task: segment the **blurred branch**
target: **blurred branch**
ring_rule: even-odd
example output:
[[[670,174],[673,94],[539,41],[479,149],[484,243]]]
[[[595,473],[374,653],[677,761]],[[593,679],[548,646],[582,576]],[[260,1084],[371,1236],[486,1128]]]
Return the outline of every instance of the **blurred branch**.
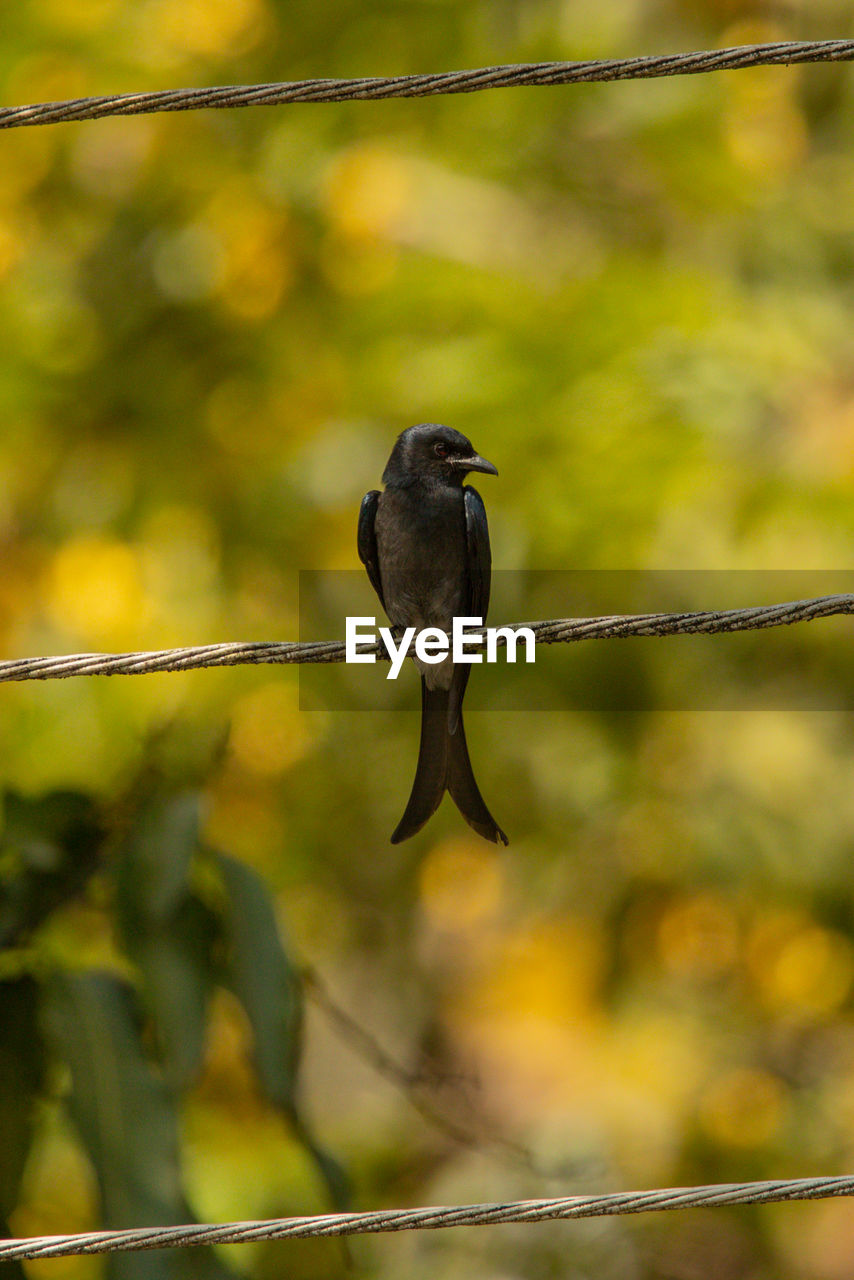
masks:
[[[310,642],[236,642],[121,654],[86,654],[29,658],[0,662],[0,682],[54,679],[85,675],[125,675],[256,664],[336,663],[345,661],[344,641]],[[723,611],[625,615],[506,624],[511,631],[523,626],[532,629],[537,643],[550,644],[595,639],[701,634],[718,634],[772,628],[837,615],[854,615],[854,594],[840,594],[801,601]],[[359,645],[358,653],[386,660],[388,656],[383,645]],[[468,653],[485,647],[467,641]],[[506,647],[504,636],[498,636],[499,647]]]
[[[325,984],[312,967],[304,967],[301,973],[306,994],[323,1013],[349,1047],[381,1076],[403,1092],[412,1107],[431,1125],[460,1145],[477,1150],[485,1144],[499,1148],[517,1163],[542,1176],[551,1176],[539,1168],[533,1156],[526,1147],[487,1127],[481,1117],[476,1129],[447,1114],[426,1094],[454,1083],[454,1079],[429,1064],[419,1069],[408,1069],[393,1058],[371,1034],[331,997]]]
[[[363,1213],[346,1213],[213,1225],[193,1224],[182,1226],[94,1232],[0,1242],[0,1260],[12,1258],[39,1258],[219,1243],[243,1243],[261,1240],[366,1234],[415,1229],[437,1229],[458,1226],[492,1225],[607,1216],[679,1209],[822,1199],[854,1196],[854,1176],[841,1176],[712,1185],[689,1188],[674,1188],[593,1196],[578,1196],[485,1204],[381,1210]]]
[[[171,90],[102,96],[5,108],[0,111],[0,129],[115,116],[210,108],[228,108],[291,103],[419,97],[476,92],[485,89],[647,78],[699,73],[761,65],[854,60],[854,40],[828,40],[775,42],[680,54],[572,62],[529,63],[429,74],[351,79],[318,79],[250,85]]]

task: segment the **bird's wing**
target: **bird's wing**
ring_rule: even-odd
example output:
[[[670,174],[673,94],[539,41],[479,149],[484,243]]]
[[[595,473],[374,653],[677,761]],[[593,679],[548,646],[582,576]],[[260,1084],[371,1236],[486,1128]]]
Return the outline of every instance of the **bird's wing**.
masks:
[[[467,615],[474,617],[480,617],[485,624],[489,601],[491,580],[491,556],[486,511],[479,493],[472,486],[464,486],[464,496],[468,582]],[[455,667],[448,708],[448,729],[451,734],[455,734],[459,725],[463,698],[471,669],[470,664],[457,663]]]
[[[385,605],[379,568],[377,541],[375,523],[380,495],[380,491],[374,490],[367,493],[362,500],[359,515],[357,541],[358,554],[367,571],[369,578],[385,610]]]
[[[489,603],[491,580],[491,553],[485,507],[479,494],[472,486],[466,486],[464,490],[467,554],[470,588],[470,615],[480,617],[485,621]]]

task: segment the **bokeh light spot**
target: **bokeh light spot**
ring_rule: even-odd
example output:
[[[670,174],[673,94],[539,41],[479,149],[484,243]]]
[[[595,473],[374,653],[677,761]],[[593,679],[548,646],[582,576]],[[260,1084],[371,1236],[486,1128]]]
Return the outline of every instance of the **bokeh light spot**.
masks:
[[[71,540],[58,550],[50,566],[45,587],[47,612],[58,626],[92,645],[116,642],[123,636],[132,637],[141,617],[144,599],[137,557],[131,547],[123,543],[99,537],[85,537]]]
[[[427,918],[435,928],[449,931],[464,930],[493,919],[502,903],[503,875],[498,854],[465,837],[459,837],[442,843],[433,848],[421,866],[419,881],[421,906]]]
[[[782,1082],[767,1071],[750,1068],[735,1069],[723,1076],[708,1089],[701,1100],[699,1114],[702,1127],[714,1141],[722,1145],[739,1148],[755,1148],[763,1145],[775,1136],[785,1116],[786,1093]]]
[[[264,0],[152,0],[147,6],[146,20],[149,36],[177,54],[206,56],[245,53],[259,42],[269,27],[269,14]]]
[[[224,257],[221,244],[208,227],[199,223],[159,237],[154,247],[152,258],[153,273],[158,286],[163,294],[176,300],[190,302],[203,300],[212,294],[223,281]]]
[[[666,967],[677,975],[704,978],[713,977],[730,968],[736,959],[738,943],[737,921],[730,905],[719,896],[709,893],[702,893],[677,902],[665,912],[659,924],[658,937],[659,952]]]
[[[411,175],[404,158],[376,145],[360,145],[339,154],[326,174],[325,201],[330,220],[343,235],[354,237],[381,237],[390,233],[408,209],[414,193]]]
[[[822,927],[795,913],[776,910],[758,918],[749,938],[747,952],[749,970],[762,1001],[771,1011],[798,1017],[817,1017],[837,1009],[849,995],[854,979],[854,948],[848,938],[836,931]]]
[[[271,776],[282,773],[299,760],[315,744],[316,732],[314,719],[299,711],[297,686],[294,680],[284,679],[266,684],[241,698],[233,708],[229,745],[232,756],[244,769],[256,775]]]

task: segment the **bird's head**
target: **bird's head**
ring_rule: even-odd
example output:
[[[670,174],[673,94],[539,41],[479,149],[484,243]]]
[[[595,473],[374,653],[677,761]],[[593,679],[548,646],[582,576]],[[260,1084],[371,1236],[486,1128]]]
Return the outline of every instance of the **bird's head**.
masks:
[[[475,471],[494,475],[498,474],[496,467],[478,454],[468,439],[458,431],[441,424],[427,423],[410,427],[398,437],[383,475],[384,484],[406,484],[421,480],[429,482],[461,485],[467,473]]]

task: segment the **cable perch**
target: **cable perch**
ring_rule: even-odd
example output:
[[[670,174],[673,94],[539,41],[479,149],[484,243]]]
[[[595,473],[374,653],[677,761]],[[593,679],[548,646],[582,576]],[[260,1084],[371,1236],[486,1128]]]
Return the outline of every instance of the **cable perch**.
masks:
[[[248,85],[220,86],[94,96],[78,99],[0,108],[0,129],[96,119],[111,116],[148,114],[209,108],[213,109],[356,100],[422,97],[467,93],[499,88],[601,82],[740,69],[750,66],[854,61],[854,39],[825,40],[775,42],[684,53],[643,56],[619,59],[530,63],[426,74],[350,79],[327,78]]]
[[[0,1260],[28,1259],[221,1243],[242,1243],[264,1240],[385,1233],[394,1231],[541,1222],[549,1220],[607,1216],[657,1211],[849,1197],[854,1193],[854,1176],[837,1176],[727,1184],[499,1203],[381,1210],[257,1221],[96,1231],[83,1234],[0,1241]]]
[[[0,662],[0,682],[56,679],[88,675],[133,675],[239,665],[312,663],[317,664],[336,663],[345,661],[344,641],[312,641],[308,642],[230,642],[164,650],[113,654],[88,653],[47,657],[32,657]],[[507,624],[511,628],[529,626],[539,644],[567,643],[595,639],[731,633],[791,625],[825,617],[854,614],[854,594],[841,594],[805,600],[733,610],[610,616]],[[383,645],[360,647],[360,653],[374,653],[380,660],[388,658]]]

